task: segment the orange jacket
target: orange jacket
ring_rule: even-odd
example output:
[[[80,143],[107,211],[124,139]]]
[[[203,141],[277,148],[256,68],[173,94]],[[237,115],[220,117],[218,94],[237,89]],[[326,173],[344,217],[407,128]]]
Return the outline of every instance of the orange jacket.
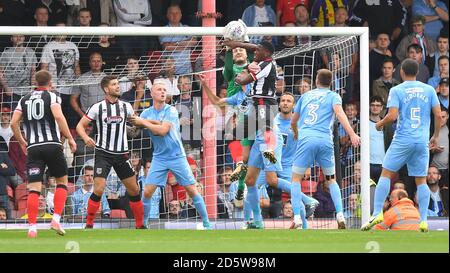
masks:
[[[418,211],[415,207],[413,201],[407,198],[404,198],[394,203],[392,207],[384,213],[384,221],[381,223],[375,226],[375,230],[384,230],[388,229],[393,230],[419,230],[420,216]]]

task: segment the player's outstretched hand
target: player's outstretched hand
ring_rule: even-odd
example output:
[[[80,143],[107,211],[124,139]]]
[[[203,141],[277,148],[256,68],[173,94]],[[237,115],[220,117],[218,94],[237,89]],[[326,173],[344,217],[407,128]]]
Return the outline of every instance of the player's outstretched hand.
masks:
[[[89,138],[85,139],[84,140],[86,146],[91,148],[95,148],[95,142],[92,138],[88,137]]]
[[[356,147],[360,145],[360,137],[356,134],[355,134],[351,136],[350,139],[353,146],[354,147]]]
[[[76,153],[75,152],[77,148],[77,145],[74,139],[72,138],[70,139],[69,140],[69,145],[72,153]],[[95,144],[94,145],[95,147]]]

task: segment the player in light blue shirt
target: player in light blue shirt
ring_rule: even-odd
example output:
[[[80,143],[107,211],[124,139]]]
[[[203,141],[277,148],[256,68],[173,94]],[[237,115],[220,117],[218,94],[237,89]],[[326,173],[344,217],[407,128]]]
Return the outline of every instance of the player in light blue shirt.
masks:
[[[245,212],[250,205],[253,213],[253,222],[247,222],[247,228],[252,229],[263,229],[264,225],[262,220],[261,211],[259,204],[259,197],[258,186],[256,182],[261,170],[265,172],[267,184],[280,189],[286,192],[290,192],[290,182],[277,176],[277,171],[282,171],[281,161],[281,157],[283,145],[283,139],[276,123],[274,122],[272,130],[273,134],[273,138],[268,141],[260,128],[256,133],[255,141],[251,147],[248,162],[248,171],[245,177],[245,183],[247,186],[247,196],[243,206]],[[227,105],[253,107],[253,103],[246,103],[246,95],[244,91],[240,91],[231,97],[227,98],[220,98],[215,95],[208,86],[204,75],[200,74],[197,76],[200,79],[202,87],[209,99],[214,105],[223,106]],[[275,163],[270,162],[263,154],[267,150],[269,145],[265,143],[270,141],[275,148],[273,152],[276,159]],[[248,112],[250,109],[246,109]],[[250,215],[246,213],[244,215]]]
[[[382,166],[382,172],[375,191],[374,204],[374,210],[372,216],[367,223],[362,226],[362,231],[369,230],[379,223],[383,222],[383,205],[389,193],[392,178],[395,174],[403,165],[407,164],[408,172],[408,176],[415,176],[419,206],[419,210],[421,221],[419,227],[422,232],[428,231],[427,218],[427,214],[430,197],[430,192],[426,182],[429,159],[429,149],[437,146],[437,140],[439,136],[440,126],[440,106],[438,98],[434,88],[415,79],[419,69],[419,64],[414,60],[410,59],[406,59],[402,62],[400,74],[404,82],[390,89],[387,105],[389,109],[388,114],[380,121],[376,125],[376,130],[382,130],[384,126],[388,126],[397,119],[397,128],[392,142],[386,153]],[[431,112],[433,112],[435,125],[433,137],[429,138],[430,123],[431,119]]]
[[[334,121],[335,114],[349,136],[353,146],[358,146],[360,142],[359,136],[354,132],[342,107],[342,100],[338,94],[330,90],[332,78],[332,72],[326,69],[322,69],[317,72],[316,83],[317,88],[308,92],[301,96],[295,108],[291,122],[294,138],[298,140],[292,171],[292,176],[291,197],[294,214],[293,228],[299,227],[301,224],[300,208],[301,204],[301,187],[300,182],[304,175],[307,168],[316,163],[321,167],[324,173],[336,211],[336,217],[339,229],[345,229],[346,225],[342,207],[342,201],[340,189],[335,178],[335,165],[332,128]]]
[[[290,184],[283,185],[286,192],[291,194],[291,187],[290,182],[292,179],[292,167],[294,160],[295,153],[297,145],[297,140],[294,140],[294,136],[291,127],[291,120],[293,113],[293,109],[295,105],[295,98],[293,94],[286,91],[280,98],[280,102],[279,105],[280,111],[275,118],[275,122],[274,123],[278,125],[278,128],[283,138],[282,158],[281,159],[282,171],[277,171],[278,183],[284,184],[284,180]],[[302,201],[300,210],[300,214],[302,219],[303,229],[307,229],[307,217],[313,214],[315,209],[319,203],[316,199],[309,197],[301,192],[300,193]],[[256,183],[260,187],[261,185],[266,186],[268,185],[268,181],[266,181],[266,172],[261,172]]]
[[[144,192],[144,202],[148,202],[158,186],[165,186],[167,180],[168,170],[173,173],[177,181],[181,184],[192,199],[195,207],[202,217],[204,229],[211,229],[211,227],[203,198],[198,192],[195,185],[196,182],[191,169],[187,161],[181,138],[179,118],[176,108],[165,103],[166,97],[166,86],[162,83],[157,83],[152,86],[151,93],[153,101],[153,106],[144,110],[140,117],[134,116],[130,117],[130,121],[133,125],[149,129],[154,149],[152,163],[148,174],[145,181]],[[149,217],[144,215],[145,219]]]

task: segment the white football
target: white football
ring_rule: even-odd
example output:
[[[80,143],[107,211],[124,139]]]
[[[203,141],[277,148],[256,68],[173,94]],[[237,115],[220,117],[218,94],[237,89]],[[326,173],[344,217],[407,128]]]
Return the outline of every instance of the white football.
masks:
[[[232,21],[227,24],[224,29],[224,34],[223,32],[224,39],[227,39],[235,41],[239,41],[243,42],[248,39],[246,38],[247,28],[246,24],[241,20],[236,21]]]

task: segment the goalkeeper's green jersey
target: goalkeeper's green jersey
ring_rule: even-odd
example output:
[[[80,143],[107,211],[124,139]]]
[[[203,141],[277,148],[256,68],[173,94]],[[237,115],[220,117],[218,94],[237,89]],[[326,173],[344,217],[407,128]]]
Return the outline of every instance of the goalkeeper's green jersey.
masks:
[[[249,62],[244,65],[237,65],[233,63],[233,55],[231,50],[228,51],[226,51],[225,56],[225,63],[223,75],[225,80],[228,84],[227,91],[227,97],[230,97],[242,90],[241,86],[235,84],[235,78],[238,74],[242,72],[244,68],[246,68],[248,63],[253,62],[254,54],[255,53],[248,53],[247,61]]]

